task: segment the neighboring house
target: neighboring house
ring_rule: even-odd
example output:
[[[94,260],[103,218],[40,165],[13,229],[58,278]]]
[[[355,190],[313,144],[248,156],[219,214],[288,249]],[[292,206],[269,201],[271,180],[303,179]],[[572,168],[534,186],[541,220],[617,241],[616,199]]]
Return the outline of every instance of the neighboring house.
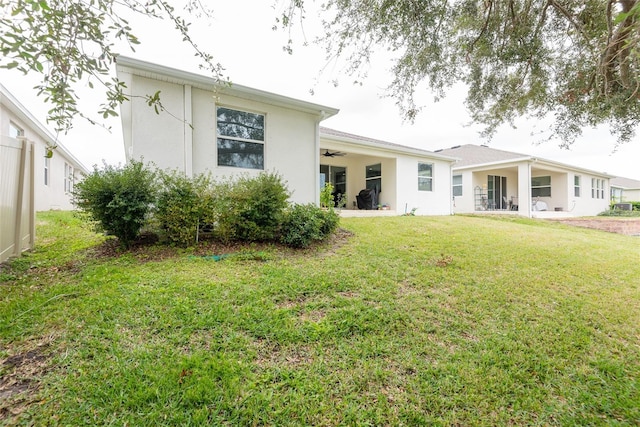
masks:
[[[34,144],[34,175],[35,211],[58,210],[69,210],[73,208],[71,193],[75,182],[82,176],[88,173],[87,168],[63,146],[51,132],[43,125],[0,83],[0,98],[1,102],[0,119],[0,133],[3,143],[9,143],[15,146],[19,140],[23,139]],[[47,157],[48,148],[58,146],[50,152],[50,157]]]
[[[25,250],[33,247],[35,236],[35,211],[55,209],[72,209],[71,194],[74,183],[79,176],[87,172],[86,168],[57,141],[55,137],[41,124],[32,115],[4,86],[0,83],[0,262]],[[56,144],[58,149],[48,150]]]
[[[356,197],[362,189],[374,189],[377,196],[377,205],[385,205],[397,213],[406,213],[415,210],[416,215],[451,215],[451,163],[456,162],[454,158],[424,150],[359,136],[321,127],[320,132],[320,143],[322,154],[320,162],[321,180],[330,181],[338,192],[346,195],[346,209],[357,209]]]
[[[178,170],[190,176],[208,172],[216,178],[274,170],[283,177],[292,193],[291,201],[299,203],[319,203],[320,188],[329,180],[336,189],[336,200],[341,193],[348,209],[357,209],[356,197],[363,188],[375,188],[377,199],[372,207],[385,204],[394,211],[416,210],[416,214],[450,214],[450,165],[453,159],[438,154],[339,132],[319,127],[321,121],[338,113],[338,109],[295,99],[235,84],[219,84],[212,78],[125,57],[117,57],[117,77],[127,85],[131,101],[121,105],[126,160],[135,159],[153,163],[162,169]],[[148,105],[144,97],[159,92],[163,109],[158,113]]]
[[[435,151],[439,153],[461,159],[452,167],[454,213],[493,212],[510,212],[529,217],[570,216],[592,216],[608,209],[610,202],[610,180],[613,176],[524,154],[510,152],[477,145],[468,144]]]
[[[640,181],[622,177],[615,177],[610,180],[611,186],[611,201],[614,203],[629,202],[640,201]]]

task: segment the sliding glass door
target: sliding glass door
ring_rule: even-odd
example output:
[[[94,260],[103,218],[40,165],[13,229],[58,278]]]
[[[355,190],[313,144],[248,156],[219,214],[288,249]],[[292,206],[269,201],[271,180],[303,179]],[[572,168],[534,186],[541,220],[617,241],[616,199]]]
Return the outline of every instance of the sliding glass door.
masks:
[[[322,189],[326,183],[331,183],[333,186],[333,190],[334,202],[337,208],[340,201],[344,202],[344,197],[346,197],[346,167],[326,165],[320,165],[320,185]]]
[[[508,209],[507,196],[507,177],[488,175],[487,192],[488,204],[489,204],[488,208],[493,209],[504,210]]]

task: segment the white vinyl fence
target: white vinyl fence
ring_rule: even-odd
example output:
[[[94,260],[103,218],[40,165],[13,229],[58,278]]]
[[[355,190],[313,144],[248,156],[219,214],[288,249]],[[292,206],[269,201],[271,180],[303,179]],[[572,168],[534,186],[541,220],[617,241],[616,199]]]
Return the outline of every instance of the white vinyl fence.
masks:
[[[34,177],[34,144],[23,137],[13,138],[2,136],[0,140],[0,263],[11,257],[18,255],[23,251],[33,248],[35,236]]]

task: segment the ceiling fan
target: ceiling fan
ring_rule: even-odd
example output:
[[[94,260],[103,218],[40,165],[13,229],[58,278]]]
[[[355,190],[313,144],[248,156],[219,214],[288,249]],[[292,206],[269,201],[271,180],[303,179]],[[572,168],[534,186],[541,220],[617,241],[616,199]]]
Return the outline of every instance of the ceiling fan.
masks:
[[[337,151],[331,152],[327,149],[324,151],[326,152],[321,154],[326,157],[344,156],[347,154],[342,152]]]

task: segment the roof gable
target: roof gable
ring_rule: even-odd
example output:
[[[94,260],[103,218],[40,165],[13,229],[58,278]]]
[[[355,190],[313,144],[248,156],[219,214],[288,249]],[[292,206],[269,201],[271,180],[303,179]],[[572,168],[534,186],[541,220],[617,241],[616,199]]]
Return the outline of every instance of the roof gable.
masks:
[[[40,122],[36,118],[5,86],[0,83],[0,104],[4,105],[5,107],[21,120],[28,125],[32,132],[36,133],[45,143],[52,147],[56,147],[55,152],[61,154],[68,162],[72,164],[74,168],[78,169],[87,174],[89,171],[58,139]]]
[[[277,106],[319,115],[323,120],[338,113],[339,109],[309,102],[245,86],[233,83],[221,81],[214,78],[165,66],[124,56],[117,56],[117,73],[125,72],[155,80],[178,84],[188,84],[201,89],[210,91],[214,90],[220,93]]]
[[[465,144],[446,149],[436,150],[437,153],[459,158],[460,160],[456,163],[455,167],[462,167],[466,166],[493,163],[519,159],[529,159],[531,156],[519,153],[490,148],[483,145]]]

